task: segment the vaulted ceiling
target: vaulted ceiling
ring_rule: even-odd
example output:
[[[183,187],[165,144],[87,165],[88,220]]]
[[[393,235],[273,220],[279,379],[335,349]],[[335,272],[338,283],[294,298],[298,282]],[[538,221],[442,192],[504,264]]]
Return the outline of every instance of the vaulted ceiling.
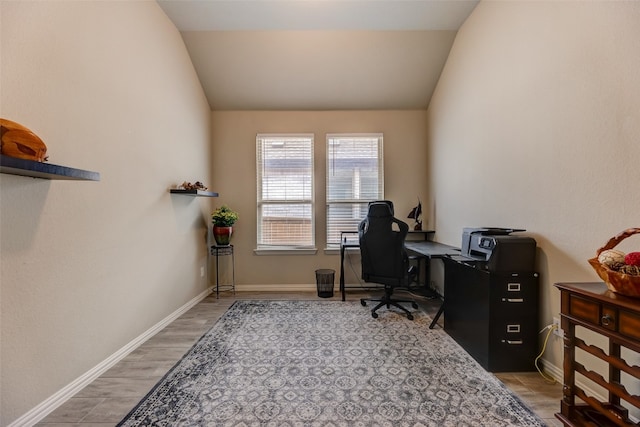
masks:
[[[212,110],[331,110],[354,109],[423,109],[427,107],[458,30],[480,0],[158,0],[159,4],[181,33]]]

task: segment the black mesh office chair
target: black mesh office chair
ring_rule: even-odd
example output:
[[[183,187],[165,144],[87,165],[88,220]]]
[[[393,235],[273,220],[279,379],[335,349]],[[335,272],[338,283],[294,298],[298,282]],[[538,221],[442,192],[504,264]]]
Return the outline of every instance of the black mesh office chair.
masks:
[[[393,205],[388,201],[370,202],[367,216],[358,226],[362,268],[362,277],[365,282],[384,284],[384,296],[379,299],[361,299],[361,304],[365,307],[367,301],[379,302],[371,311],[372,317],[378,318],[377,310],[383,306],[387,307],[394,306],[405,312],[409,320],[413,320],[413,316],[409,310],[404,307],[399,303],[410,303],[415,310],[419,307],[414,300],[402,300],[392,299],[393,290],[397,287],[407,287],[409,282],[409,261],[404,246],[409,226],[404,222],[393,217]]]

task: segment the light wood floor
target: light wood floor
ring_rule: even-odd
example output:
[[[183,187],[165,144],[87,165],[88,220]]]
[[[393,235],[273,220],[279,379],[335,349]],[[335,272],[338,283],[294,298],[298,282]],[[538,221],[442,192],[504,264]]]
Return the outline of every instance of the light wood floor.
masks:
[[[148,392],[197,340],[203,334],[208,330],[236,299],[319,299],[314,292],[283,293],[269,292],[238,292],[235,296],[228,292],[220,295],[218,299],[213,295],[209,296],[145,343],[50,414],[37,425],[44,427],[80,426],[85,427],[113,426],[119,422]],[[560,422],[555,419],[553,414],[559,410],[562,388],[560,384],[548,384],[536,371],[525,373],[503,373],[495,375],[522,400],[531,409],[550,426],[562,426]],[[417,297],[416,300],[424,311],[433,316],[437,310],[438,301]],[[356,300],[364,294],[350,291],[347,295],[347,300]],[[337,291],[332,299],[339,300]]]

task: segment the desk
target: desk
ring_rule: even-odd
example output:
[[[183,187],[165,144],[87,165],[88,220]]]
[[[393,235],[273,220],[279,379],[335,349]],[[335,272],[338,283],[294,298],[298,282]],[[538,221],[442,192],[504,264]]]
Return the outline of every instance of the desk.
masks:
[[[460,249],[449,245],[431,241],[405,241],[405,247],[409,250],[423,256],[431,258],[442,258],[448,255],[460,255]]]
[[[461,250],[451,246],[426,240],[424,241],[419,241],[405,241],[405,246],[408,250],[426,258],[428,262],[426,264],[427,273],[426,280],[430,284],[430,267],[429,263],[432,258],[442,258],[448,255],[459,255]],[[344,273],[344,255],[346,250],[352,248],[359,248],[358,232],[351,231],[341,232],[340,247],[340,289],[342,301],[345,301],[346,297]],[[434,326],[441,314],[442,307],[432,323]],[[425,233],[425,238],[434,231],[423,231],[417,233]]]
[[[344,256],[347,249],[359,248],[359,236],[358,231],[341,231],[340,246],[340,289],[342,301],[345,301],[345,290],[344,267]],[[423,241],[414,241],[419,246],[425,243],[434,243],[428,241],[429,236],[436,232],[432,230],[410,230],[407,236],[416,235],[423,236]],[[405,243],[410,243],[406,241]]]
[[[407,236],[408,241],[412,239],[409,239],[413,236],[417,236],[421,235],[423,236],[422,240],[426,241],[430,240],[431,235],[435,233],[435,230],[409,230]]]
[[[421,242],[415,241],[405,241],[405,246],[408,251],[415,253],[426,258],[427,262],[425,264],[425,279],[427,287],[430,283],[431,273],[431,268],[430,264],[432,259],[440,259],[448,257],[452,255],[460,255],[460,249],[452,246],[430,241],[425,241]],[[432,320],[429,328],[433,330],[444,310],[444,303],[442,303],[438,311]]]
[[[425,283],[428,287],[430,283],[430,263],[431,259],[443,258],[452,255],[460,255],[460,249],[452,246],[430,241],[405,241],[405,248],[410,252],[412,252],[420,256],[427,258],[425,277]]]
[[[357,231],[342,231],[340,241],[340,289],[342,301],[345,301],[345,290],[344,267],[344,255],[346,250],[350,248],[359,248],[359,239]]]

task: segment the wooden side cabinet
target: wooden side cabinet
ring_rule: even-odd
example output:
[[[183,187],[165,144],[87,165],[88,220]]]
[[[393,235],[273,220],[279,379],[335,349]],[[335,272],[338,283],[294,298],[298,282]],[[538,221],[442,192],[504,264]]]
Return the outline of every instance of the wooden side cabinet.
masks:
[[[625,386],[631,384],[636,385],[640,375],[640,367],[636,365],[640,351],[640,299],[629,298],[610,291],[603,282],[597,283],[556,283],[556,287],[561,291],[561,326],[564,331],[564,356],[563,365],[564,375],[563,398],[561,402],[561,412],[555,415],[566,426],[639,426],[630,419],[629,410],[637,414],[640,407],[640,396],[632,394]],[[587,344],[580,336],[580,330],[576,333],[577,327],[585,328],[605,338],[609,348],[602,349],[592,344]],[[587,362],[598,358],[605,363],[605,372],[598,372],[578,361]],[[601,401],[584,390],[588,389],[604,390],[607,396],[606,401]],[[584,386],[577,386],[577,382]]]

